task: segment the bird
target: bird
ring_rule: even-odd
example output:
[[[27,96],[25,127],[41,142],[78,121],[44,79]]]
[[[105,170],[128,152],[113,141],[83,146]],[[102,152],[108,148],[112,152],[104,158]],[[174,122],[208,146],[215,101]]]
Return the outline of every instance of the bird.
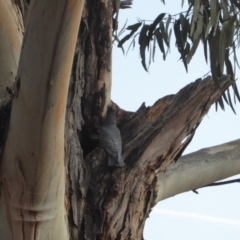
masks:
[[[113,108],[112,107],[108,107],[106,117],[99,131],[99,146],[103,148],[104,148],[108,155],[108,166],[121,167],[125,166],[125,164],[123,160],[121,155],[122,153],[122,141],[120,131],[117,126],[116,123],[116,114]]]

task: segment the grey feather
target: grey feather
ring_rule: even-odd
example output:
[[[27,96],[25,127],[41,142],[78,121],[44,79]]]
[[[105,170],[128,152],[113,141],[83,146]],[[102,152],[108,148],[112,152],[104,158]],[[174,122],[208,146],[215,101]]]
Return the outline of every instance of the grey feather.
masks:
[[[116,116],[115,112],[112,108],[108,108],[107,114],[104,123],[99,132],[99,143],[101,147],[103,147],[108,154],[108,165],[111,166],[117,166],[121,167],[125,165],[121,155],[122,153],[122,144],[121,135],[119,129],[117,128],[116,121]]]

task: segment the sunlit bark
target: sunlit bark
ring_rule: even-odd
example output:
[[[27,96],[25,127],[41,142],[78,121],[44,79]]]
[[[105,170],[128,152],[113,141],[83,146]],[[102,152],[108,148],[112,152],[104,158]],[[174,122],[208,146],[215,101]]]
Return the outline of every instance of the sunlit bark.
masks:
[[[235,141],[216,146],[203,149],[193,153],[186,155],[182,157],[175,163],[171,164],[167,171],[159,174],[158,179],[158,196],[156,202],[160,201],[173,196],[187,191],[196,189],[206,185],[240,173],[240,139]]]
[[[6,96],[6,87],[11,87],[15,80],[15,76],[16,76],[21,47],[22,43],[22,35],[23,27],[21,17],[15,5],[11,1],[5,0],[0,0],[0,101]]]
[[[3,154],[1,167],[2,175],[2,190],[4,194],[3,200],[6,205],[6,210],[9,214],[8,219],[14,239],[68,239],[67,213],[64,201],[66,172],[64,162],[64,129],[66,104],[70,75],[80,20],[84,2],[80,0],[72,1],[52,1],[31,1],[31,13],[27,23],[16,82],[15,95],[13,100],[9,130]]]

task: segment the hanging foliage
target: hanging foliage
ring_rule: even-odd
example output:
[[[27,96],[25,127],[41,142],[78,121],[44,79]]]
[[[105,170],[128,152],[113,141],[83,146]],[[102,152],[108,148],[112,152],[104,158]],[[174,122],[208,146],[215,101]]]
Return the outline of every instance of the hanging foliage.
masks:
[[[205,61],[210,63],[210,69],[215,83],[218,84],[218,78],[225,74],[231,75],[233,82],[233,89],[235,94],[234,98],[240,99],[235,82],[235,71],[232,66],[239,66],[236,51],[240,44],[239,21],[239,17],[240,5],[238,0],[188,0],[188,11],[174,15],[170,15],[165,13],[160,13],[151,24],[146,24],[144,20],[139,20],[139,22],[126,28],[132,31],[119,41],[118,47],[122,47],[125,42],[131,38],[135,39],[138,37],[141,61],[143,68],[148,72],[148,67],[146,61],[148,52],[150,59],[154,60],[156,45],[159,49],[165,61],[170,46],[170,41],[172,30],[175,36],[175,45],[186,70],[188,72],[188,65],[191,61],[198,47],[200,42],[202,42]],[[224,106],[222,99],[233,108],[232,102],[230,98],[230,94],[225,94],[217,101],[223,110]],[[184,0],[181,4],[184,5]],[[149,59],[149,66],[151,62]]]

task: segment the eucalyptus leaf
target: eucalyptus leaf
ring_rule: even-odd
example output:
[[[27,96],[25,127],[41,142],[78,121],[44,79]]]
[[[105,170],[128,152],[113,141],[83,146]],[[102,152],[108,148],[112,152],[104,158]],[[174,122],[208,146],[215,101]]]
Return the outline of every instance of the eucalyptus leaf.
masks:
[[[150,26],[148,25],[144,25],[141,30],[140,33],[139,39],[140,51],[140,56],[142,60],[142,62],[141,60],[143,66],[146,71],[148,71],[146,65],[145,55],[145,51],[149,44],[149,39],[147,33],[149,30]]]
[[[131,32],[122,39],[119,41],[118,46],[119,47],[121,48],[124,43],[131,38],[138,29],[142,24],[142,22],[138,22],[140,23],[137,23],[133,25],[131,25],[126,28],[127,30],[131,30]]]
[[[190,35],[191,37],[194,31],[195,25],[197,21],[198,15],[199,10],[201,1],[199,0],[195,0],[194,3],[193,10],[192,21],[191,26]]]
[[[157,30],[156,32],[155,30],[155,35],[157,39],[157,40],[160,50],[163,54],[163,58],[165,61],[166,56],[163,42],[163,38],[162,33]]]
[[[227,91],[229,104],[233,112],[236,114],[235,110],[233,106],[230,93],[229,89],[228,87]]]
[[[192,46],[190,50],[187,55],[186,60],[187,63],[189,64],[192,58],[195,53],[200,41],[200,36],[198,36],[198,38],[194,41]]]

